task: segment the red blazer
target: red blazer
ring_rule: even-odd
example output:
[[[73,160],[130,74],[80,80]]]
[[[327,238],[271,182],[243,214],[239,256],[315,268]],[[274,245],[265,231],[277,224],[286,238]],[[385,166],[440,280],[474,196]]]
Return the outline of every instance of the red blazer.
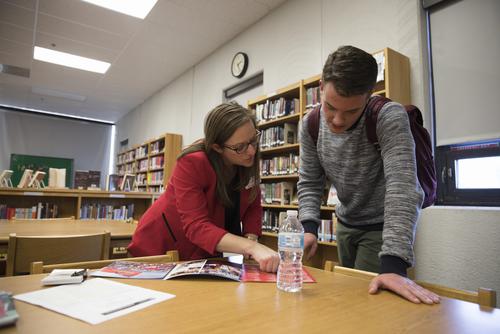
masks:
[[[167,250],[179,250],[180,260],[191,260],[217,256],[216,246],[224,235],[228,232],[224,229],[225,221],[225,208],[218,200],[216,196],[216,175],[205,153],[200,151],[186,155],[178,160],[165,192],[161,196],[145,213],[140,221],[127,250],[134,256],[144,256],[164,254]],[[240,215],[243,235],[250,233],[260,236],[262,224],[261,192],[257,188],[257,195],[254,201],[249,202],[250,189],[245,189],[240,192]]]

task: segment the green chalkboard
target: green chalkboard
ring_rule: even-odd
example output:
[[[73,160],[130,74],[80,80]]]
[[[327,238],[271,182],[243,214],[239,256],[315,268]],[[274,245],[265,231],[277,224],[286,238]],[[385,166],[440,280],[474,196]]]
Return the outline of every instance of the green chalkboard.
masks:
[[[73,159],[52,157],[38,156],[18,154],[11,154],[10,164],[10,168],[13,172],[11,179],[15,188],[17,186],[22,176],[25,169],[30,169],[34,172],[39,171],[47,172],[44,181],[45,185],[48,185],[49,168],[66,168],[66,178],[65,183],[66,187],[71,188],[73,171]]]

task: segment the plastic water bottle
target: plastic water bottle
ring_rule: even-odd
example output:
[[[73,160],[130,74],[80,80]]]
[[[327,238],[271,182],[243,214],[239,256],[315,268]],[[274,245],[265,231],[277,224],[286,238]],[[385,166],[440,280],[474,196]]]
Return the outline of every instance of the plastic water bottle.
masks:
[[[287,210],[287,217],[282,223],[279,229],[278,240],[278,248],[280,259],[277,278],[277,288],[288,292],[297,292],[301,290],[303,281],[302,272],[302,260],[304,245],[304,230],[302,225],[298,220],[296,210]]]

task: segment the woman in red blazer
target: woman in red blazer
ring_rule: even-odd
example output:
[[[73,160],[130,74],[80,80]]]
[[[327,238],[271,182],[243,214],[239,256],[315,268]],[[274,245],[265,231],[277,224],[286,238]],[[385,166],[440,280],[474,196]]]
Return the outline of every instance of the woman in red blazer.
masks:
[[[165,192],[161,196],[146,212],[140,220],[128,249],[129,253],[134,256],[160,255],[169,250],[179,250],[180,260],[191,260],[217,256],[222,252],[231,252],[250,256],[258,262],[262,271],[275,272],[280,261],[276,252],[257,242],[257,237],[261,235],[262,218],[261,197],[258,183],[259,175],[259,133],[256,129],[256,119],[251,111],[235,103],[224,103],[211,110],[206,117],[204,130],[205,138],[194,143],[183,151],[177,161]]]

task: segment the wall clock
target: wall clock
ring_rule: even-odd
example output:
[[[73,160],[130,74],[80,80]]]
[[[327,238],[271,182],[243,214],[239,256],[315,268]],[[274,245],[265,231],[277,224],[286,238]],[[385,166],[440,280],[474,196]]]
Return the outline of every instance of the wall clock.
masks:
[[[242,52],[237,52],[233,58],[231,65],[231,72],[234,77],[239,78],[243,77],[248,67],[248,56],[246,53]]]

